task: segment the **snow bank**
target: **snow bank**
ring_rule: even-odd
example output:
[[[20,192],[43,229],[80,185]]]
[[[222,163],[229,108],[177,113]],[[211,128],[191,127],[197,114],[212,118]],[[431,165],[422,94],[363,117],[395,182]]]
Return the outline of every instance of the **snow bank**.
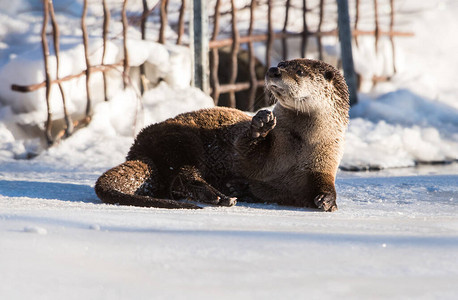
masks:
[[[201,92],[190,87],[191,75],[191,64],[189,48],[172,45],[165,46],[154,42],[138,39],[139,32],[135,27],[129,27],[130,38],[127,42],[130,69],[129,78],[130,86],[124,89],[121,74],[121,68],[107,72],[108,94],[109,102],[104,102],[102,73],[92,73],[90,83],[90,92],[94,113],[92,122],[88,127],[76,132],[72,137],[44,153],[41,159],[47,161],[58,161],[71,156],[69,166],[97,166],[111,164],[122,160],[135,135],[143,126],[166,119],[180,113],[214,105],[213,101]],[[42,13],[41,2],[23,0],[10,7],[0,10],[0,16],[8,21],[0,25],[0,32],[3,36],[0,52],[0,135],[3,139],[0,148],[0,157],[7,159],[16,158],[27,158],[41,153],[44,148],[43,130],[47,115],[44,87],[28,94],[16,92],[11,89],[12,84],[27,85],[43,82],[45,78],[40,36]],[[80,1],[55,1],[56,14],[61,33],[59,77],[78,74],[85,70],[84,48],[81,42],[81,32],[79,25],[82,7]],[[74,120],[79,120],[86,110],[86,99],[85,76],[62,83],[67,103],[67,110]],[[89,58],[91,65],[101,65],[103,48],[101,37],[93,34],[92,27],[100,29],[94,14],[88,11],[88,24],[90,29],[89,48]],[[63,128],[63,108],[61,94],[57,85],[52,85],[50,103],[54,124],[53,132]],[[120,63],[124,57],[122,41],[114,37],[108,41],[104,64]],[[151,90],[140,96],[139,68],[140,64],[145,64],[147,85]],[[49,70],[51,78],[56,78],[56,60],[50,38]],[[114,150],[107,155],[106,150],[107,145]],[[118,7],[120,3],[108,3],[113,8]],[[114,22],[113,27],[119,27],[119,22]]]
[[[458,110],[444,104],[425,99],[406,90],[398,90],[398,91],[381,95],[375,99],[361,97],[360,102],[351,109],[351,119],[346,138],[346,147],[341,165],[345,169],[374,169],[413,166],[417,163],[432,162],[444,162],[458,160]]]
[[[422,2],[407,0],[396,4],[395,28],[401,31],[409,31],[415,34],[411,38],[395,37],[397,73],[393,75],[391,48],[387,38],[380,39],[377,53],[374,44],[374,40],[370,38],[359,38],[359,46],[352,45],[356,71],[363,77],[362,90],[365,94],[359,94],[359,103],[351,109],[351,120],[347,136],[346,147],[341,166],[345,169],[374,169],[413,166],[418,163],[428,163],[454,161],[458,159],[458,89],[456,85],[458,57],[455,53],[458,46],[458,40],[448,38],[454,36],[458,28],[456,17],[458,10],[455,2],[450,0],[439,0]],[[372,75],[392,77],[390,81],[373,86],[371,81]],[[379,22],[388,22],[386,19]]]
[[[40,161],[58,165],[60,161],[67,161],[67,167],[87,169],[106,168],[123,162],[129,148],[133,142],[134,137],[143,127],[153,123],[159,122],[183,112],[209,107],[213,105],[212,99],[197,89],[191,88],[182,89],[172,88],[165,83],[161,83],[158,87],[145,93],[142,99],[137,99],[134,92],[130,90],[121,93],[109,101],[97,104],[94,110],[94,117],[89,126],[76,132],[72,137],[62,141],[59,145],[53,147],[36,159]],[[130,103],[127,99],[132,99]]]

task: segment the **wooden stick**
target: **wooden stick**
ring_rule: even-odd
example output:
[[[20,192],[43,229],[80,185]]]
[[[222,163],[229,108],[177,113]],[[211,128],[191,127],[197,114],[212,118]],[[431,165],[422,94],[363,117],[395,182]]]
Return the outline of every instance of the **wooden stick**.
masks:
[[[90,96],[89,83],[91,72],[88,50],[88,36],[86,23],[87,5],[87,0],[84,0],[82,17],[81,20],[81,25],[83,36],[84,53],[85,57],[86,69],[86,89],[87,99],[86,114],[86,118],[91,118],[92,112],[91,98]]]
[[[265,58],[266,64],[266,68],[268,69],[271,65],[271,53],[274,39],[274,35],[272,17],[272,11],[273,5],[272,0],[267,1],[268,5],[267,18],[268,26],[267,31],[268,31],[267,35],[266,56],[266,60]]]
[[[410,37],[414,36],[414,33],[413,32],[409,32],[389,31],[385,31],[379,30],[378,33],[379,36],[393,36],[402,37]],[[372,35],[376,34],[376,31],[374,30],[357,30],[352,32],[352,35]],[[335,32],[335,30],[334,30],[330,32]]]
[[[184,34],[184,19],[186,8],[186,0],[182,0],[182,4],[180,8],[179,18],[178,23],[178,31],[177,44],[180,45],[182,44],[182,37]]]
[[[271,55],[273,43],[275,39],[275,35],[273,30],[272,13],[273,5],[272,0],[268,0],[267,2],[268,6],[267,15],[267,23],[268,27],[267,29],[267,33],[266,58],[265,56],[266,66],[265,70],[267,73],[267,71],[271,66]],[[264,96],[264,102],[263,106],[268,106],[269,101],[269,97],[267,93]]]
[[[290,4],[290,0],[286,0],[285,16],[283,30],[283,34],[286,34],[289,17]],[[283,56],[283,60],[286,60],[288,55],[287,56],[288,51],[287,46],[287,41],[286,37],[283,37],[282,40],[282,46]]]
[[[393,73],[395,74],[397,73],[396,62],[395,48],[394,39],[392,35],[390,35],[390,39],[392,51],[392,59]],[[394,26],[394,17],[395,11],[394,4],[394,0],[390,0],[390,30],[392,33]]]
[[[219,55],[218,50],[216,47],[211,50],[211,57],[210,66],[212,71],[211,74],[211,84],[212,90],[211,95],[214,100],[215,105],[218,105],[219,98],[220,94],[219,87],[220,87],[218,75],[219,59]],[[213,33],[210,41],[216,41],[216,36],[217,38],[219,30],[220,10],[221,0],[217,0],[215,7],[214,18],[214,24]]]
[[[59,80],[59,73],[60,65],[59,52],[60,48],[59,41],[60,34],[54,11],[52,0],[49,0],[49,9],[51,20],[53,32],[53,42],[56,59],[56,79]],[[59,82],[58,85],[61,94],[63,105],[64,118],[66,125],[65,135],[70,136],[73,131],[73,123],[69,114],[68,114],[65,94],[61,82]]]
[[[240,38],[239,33],[237,26],[237,8],[235,5],[235,0],[231,0],[232,18],[231,27],[232,25],[232,37],[233,41],[231,49],[231,67],[229,84],[235,84],[237,76],[238,68],[238,57],[237,57],[239,50],[239,46],[240,46],[239,42]],[[230,91],[229,98],[229,106],[235,108],[236,106],[236,100],[234,91]]]
[[[251,87],[252,83],[250,82],[236,82],[238,83],[230,84],[225,84],[220,86],[220,93],[236,92],[249,89]],[[256,86],[262,86],[264,85],[264,81],[262,80],[258,81],[256,81]]]
[[[240,36],[240,44],[251,42],[260,42],[265,41],[269,38],[267,34],[255,34],[257,35],[245,36]],[[219,48],[232,45],[232,38],[225,38],[227,39],[216,40],[212,40],[208,43],[210,48]],[[385,36],[409,37],[414,36],[414,33],[410,32],[388,31],[380,31],[379,34],[381,36]],[[273,39],[279,39],[287,37],[300,37],[304,35],[303,33],[295,33],[289,32],[285,33],[281,32],[273,33]],[[308,34],[310,36],[337,36],[339,31],[334,29],[329,31],[320,32],[313,32],[309,31]],[[357,30],[352,32],[352,36],[369,35],[374,35],[376,31],[372,30]]]
[[[249,97],[248,102],[248,107],[249,111],[253,111],[254,109],[256,93],[258,87],[257,82],[255,59],[256,59],[254,51],[254,46],[252,41],[248,42],[249,58],[250,85]],[[253,35],[254,25],[254,19],[255,19],[254,15],[256,7],[256,0],[252,0],[250,8],[250,21],[248,35],[249,36]],[[285,25],[287,22],[285,20]]]
[[[376,55],[378,52],[378,45],[380,34],[379,22],[378,17],[378,1],[376,0],[374,0],[374,12],[375,30],[375,49]]]
[[[43,20],[43,24],[41,33],[43,54],[45,71],[45,79],[44,86],[46,86],[46,93],[47,115],[47,120],[45,126],[45,134],[46,140],[49,146],[53,144],[53,140],[51,132],[52,122],[52,116],[50,104],[51,81],[50,77],[48,60],[49,56],[49,49],[46,34],[47,25],[49,16],[49,4],[48,0],[43,0],[43,13],[44,11]]]
[[[307,26],[307,22],[306,15],[307,11],[306,0],[303,0],[303,8],[302,6],[303,12],[303,30],[302,34],[301,53],[301,57],[305,57],[308,39],[308,37],[310,34]]]
[[[110,15],[111,15],[105,0],[103,0],[102,5],[103,3],[103,13],[104,11],[103,18],[103,44],[102,61],[102,65],[106,64],[105,63],[105,59],[107,44],[108,32],[110,19]],[[108,102],[107,81],[107,80],[105,72],[103,72],[104,100]]]
[[[128,0],[124,0],[121,14],[122,14],[123,37],[123,49],[124,53],[123,78],[124,88],[126,88],[129,84],[128,79],[129,67],[130,69],[128,55],[127,40],[127,36],[128,24],[126,12],[126,8]]]
[[[142,40],[146,40],[146,24],[149,13],[148,5],[147,0],[143,0],[143,11],[141,21],[141,36]],[[142,96],[147,89],[147,81],[145,71],[145,62],[140,65],[140,93]]]
[[[319,7],[319,20],[317,32],[321,32],[323,22],[324,14],[324,0],[320,0]],[[318,50],[319,54],[319,60],[323,60],[323,49],[321,37],[319,34],[317,37]]]
[[[355,3],[355,10],[356,10],[355,14],[355,18],[354,29],[353,31],[357,31],[358,29],[357,30],[359,20],[360,4],[360,0],[356,0]],[[356,35],[352,35],[354,36],[355,44],[358,48],[358,36]]]
[[[163,0],[161,1],[160,12],[160,19],[161,23],[159,39],[158,42],[162,44],[166,43],[165,42],[165,32],[167,25],[168,18],[167,14],[168,0]]]
[[[12,84],[10,88],[14,91],[23,93],[32,92],[37,90],[48,85],[47,80],[40,83],[29,85],[22,85]],[[121,63],[108,65],[90,66],[91,73],[98,72],[106,72],[115,68],[122,66],[122,61]],[[53,80],[49,80],[49,85],[63,82],[78,78],[86,74],[86,69],[80,73],[63,77],[59,79]]]
[[[382,82],[386,82],[390,80],[391,80],[392,76],[380,76],[374,75],[372,78],[372,83],[374,87],[377,83]]]

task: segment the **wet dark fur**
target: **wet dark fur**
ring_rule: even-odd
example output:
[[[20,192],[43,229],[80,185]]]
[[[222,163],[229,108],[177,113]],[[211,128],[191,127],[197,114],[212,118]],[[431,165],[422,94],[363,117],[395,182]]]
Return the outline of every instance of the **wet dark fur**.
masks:
[[[317,85],[312,89],[323,89],[322,93],[329,93],[328,105],[331,111],[325,113],[335,118],[322,117],[322,112],[312,110],[307,113],[287,108],[279,102],[272,113],[262,109],[253,118],[238,110],[219,107],[182,114],[174,118],[144,128],[138,135],[126,158],[126,162],[105,172],[96,183],[95,190],[99,198],[105,203],[166,208],[199,208],[199,206],[180,200],[185,199],[218,205],[234,206],[236,198],[242,201],[273,202],[287,205],[313,207],[328,211],[337,210],[334,180],[340,158],[344,132],[348,119],[348,92],[343,78],[339,72],[327,64],[317,61],[301,59],[279,64],[280,75],[267,72],[266,82],[277,80],[296,80],[298,84],[302,84],[296,73],[298,68],[304,68],[309,74],[300,73],[302,77],[309,76]]]

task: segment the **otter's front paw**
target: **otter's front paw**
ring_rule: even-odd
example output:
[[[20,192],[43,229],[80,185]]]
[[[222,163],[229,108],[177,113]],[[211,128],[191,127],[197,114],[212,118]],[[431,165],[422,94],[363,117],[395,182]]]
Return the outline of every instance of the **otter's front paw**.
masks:
[[[337,210],[336,198],[335,195],[331,194],[323,194],[325,193],[317,195],[314,199],[314,202],[318,209],[329,212],[332,212]]]
[[[276,125],[276,119],[272,112],[267,110],[260,110],[262,111],[258,111],[256,115],[252,118],[251,127],[251,133],[253,138],[266,137],[266,136]]]
[[[235,197],[224,197],[219,199],[218,205],[223,206],[232,206],[236,205],[237,201],[237,198]]]

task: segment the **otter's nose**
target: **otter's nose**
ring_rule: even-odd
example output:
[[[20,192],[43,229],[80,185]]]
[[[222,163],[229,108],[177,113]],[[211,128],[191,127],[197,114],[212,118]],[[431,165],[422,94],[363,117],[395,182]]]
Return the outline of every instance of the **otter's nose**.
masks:
[[[268,76],[272,78],[276,77],[280,77],[281,76],[281,72],[280,72],[279,68],[275,67],[271,67],[271,69],[270,67],[267,73]]]

